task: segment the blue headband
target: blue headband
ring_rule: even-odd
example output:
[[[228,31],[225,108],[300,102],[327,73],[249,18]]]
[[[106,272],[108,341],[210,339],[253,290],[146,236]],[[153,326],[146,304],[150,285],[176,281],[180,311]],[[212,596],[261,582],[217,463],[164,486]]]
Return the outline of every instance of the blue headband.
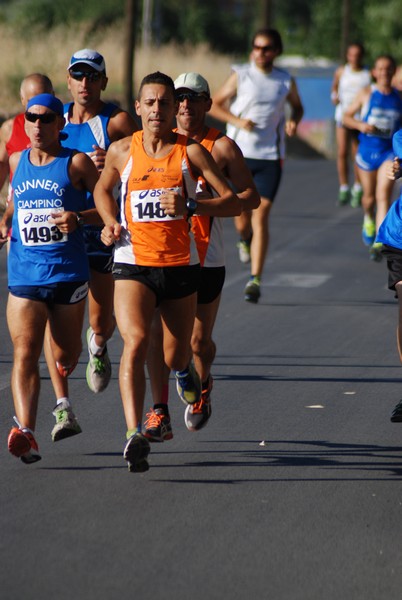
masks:
[[[31,107],[35,105],[43,106],[49,108],[54,112],[59,115],[63,117],[64,115],[64,107],[62,102],[57,98],[51,94],[44,93],[35,96],[28,101],[27,106],[27,111]]]

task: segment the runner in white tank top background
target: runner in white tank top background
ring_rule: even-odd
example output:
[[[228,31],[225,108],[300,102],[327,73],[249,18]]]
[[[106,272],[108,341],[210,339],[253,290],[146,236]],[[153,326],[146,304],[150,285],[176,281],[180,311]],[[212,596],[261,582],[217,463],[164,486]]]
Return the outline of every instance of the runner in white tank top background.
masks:
[[[343,115],[359,91],[370,84],[371,80],[370,70],[363,67],[364,47],[359,43],[353,43],[348,46],[346,57],[346,64],[338,68],[335,72],[331,90],[331,100],[336,106],[335,112],[337,153],[337,166],[339,182],[338,203],[344,205],[350,203],[352,207],[357,207],[361,204],[362,190],[358,170],[354,162],[358,144],[358,131],[345,126],[342,121]],[[351,189],[349,183],[349,158],[353,167],[354,183]],[[356,118],[360,118],[357,113]]]
[[[295,81],[287,71],[274,67],[274,61],[283,51],[281,36],[276,29],[264,29],[257,32],[253,38],[250,64],[233,66],[233,72],[221,89],[213,97],[213,103],[210,113],[212,117],[227,123],[227,135],[236,141],[241,150],[252,173],[261,199],[260,207],[252,211],[245,211],[235,219],[236,228],[240,236],[239,249],[240,260],[245,263],[251,259],[251,275],[244,291],[245,300],[254,303],[258,302],[260,295],[260,282],[269,244],[269,218],[272,205],[279,187],[285,150],[285,134],[293,136],[303,115],[303,109]],[[290,105],[290,117],[285,119],[285,103]]]

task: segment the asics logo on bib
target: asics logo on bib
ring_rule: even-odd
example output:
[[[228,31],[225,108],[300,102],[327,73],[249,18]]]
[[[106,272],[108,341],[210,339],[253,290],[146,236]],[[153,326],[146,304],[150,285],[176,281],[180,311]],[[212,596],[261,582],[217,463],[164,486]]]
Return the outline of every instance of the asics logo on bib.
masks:
[[[24,224],[28,224],[32,219],[32,222],[37,223],[42,223],[47,222],[51,215],[49,214],[33,215],[33,213],[28,213],[24,218],[23,220]]]
[[[163,188],[159,189],[143,190],[139,192],[138,197],[141,200],[149,196],[151,198],[157,198],[167,191],[171,191],[175,192],[180,193],[180,189],[176,187],[174,188]]]
[[[138,194],[139,199],[143,199],[149,195],[150,198],[158,197],[161,195],[163,190],[159,189],[157,190],[143,190]]]

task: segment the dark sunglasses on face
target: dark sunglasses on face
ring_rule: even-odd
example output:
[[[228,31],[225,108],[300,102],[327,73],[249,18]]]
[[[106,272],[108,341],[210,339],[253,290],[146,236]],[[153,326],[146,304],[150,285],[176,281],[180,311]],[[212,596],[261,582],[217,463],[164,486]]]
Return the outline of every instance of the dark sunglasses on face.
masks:
[[[254,44],[253,47],[254,50],[257,51],[259,50],[263,52],[264,53],[271,51],[275,51],[276,49],[277,48],[273,45],[260,46]]]
[[[185,93],[181,93],[176,95],[176,99],[180,102],[182,102],[186,100],[194,102],[199,102],[206,99],[205,95],[201,93],[201,94],[194,92],[189,92]]]
[[[96,82],[100,80],[103,76],[103,73],[95,71],[86,71],[70,70],[69,72],[71,77],[78,81],[82,81],[85,77],[88,81],[92,82]]]
[[[26,120],[32,123],[34,123],[38,120],[39,120],[41,124],[48,124],[52,123],[56,120],[57,116],[57,114],[53,112],[41,114],[34,113],[27,111],[26,113],[25,111],[25,116]]]

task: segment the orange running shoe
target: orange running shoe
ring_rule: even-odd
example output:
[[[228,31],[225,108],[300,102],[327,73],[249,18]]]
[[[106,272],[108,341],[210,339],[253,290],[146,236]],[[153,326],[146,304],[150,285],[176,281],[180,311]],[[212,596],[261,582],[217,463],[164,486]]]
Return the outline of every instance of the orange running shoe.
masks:
[[[62,377],[66,377],[70,375],[74,370],[76,367],[78,363],[78,361],[74,364],[71,366],[66,366],[62,365],[57,361],[56,360],[56,365],[59,372]]]
[[[41,460],[41,456],[39,454],[38,446],[33,434],[29,431],[24,430],[17,427],[13,427],[10,432],[8,438],[8,449],[11,454],[21,459],[26,464],[30,464]]]
[[[161,442],[169,440],[173,438],[173,434],[171,425],[170,416],[161,408],[151,409],[150,412],[146,414],[147,419],[144,424],[145,429],[144,436],[151,442]]]

